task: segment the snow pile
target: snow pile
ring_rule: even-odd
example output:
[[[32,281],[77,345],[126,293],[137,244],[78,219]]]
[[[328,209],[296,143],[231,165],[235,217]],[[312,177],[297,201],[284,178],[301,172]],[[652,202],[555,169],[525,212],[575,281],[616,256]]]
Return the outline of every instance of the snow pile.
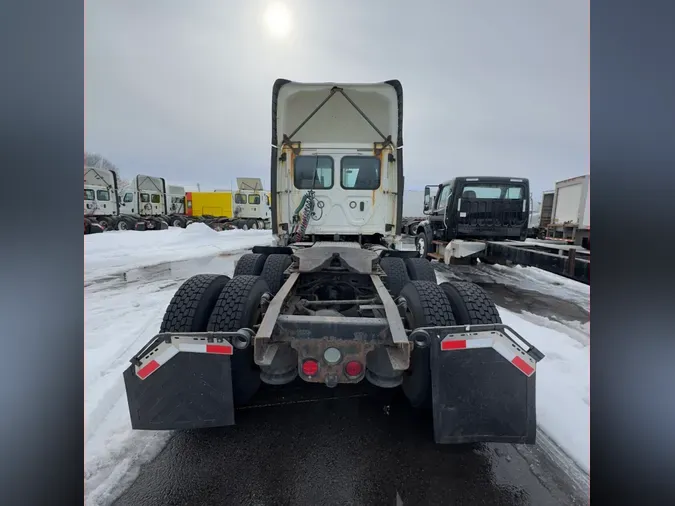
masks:
[[[119,273],[127,269],[159,264],[165,262],[212,256],[231,251],[236,251],[249,249],[256,245],[271,245],[273,240],[271,230],[230,230],[217,232],[201,222],[188,225],[187,229],[175,228],[159,231],[113,231],[85,236],[85,279],[89,281]]]
[[[588,326],[571,329],[547,319],[526,313],[517,314],[500,307],[499,312],[504,324],[509,325],[543,353],[545,357],[537,366],[536,398],[537,402],[537,422],[540,428],[571,458],[588,474],[590,469],[590,346],[578,341],[589,343]],[[585,339],[577,336],[584,333],[582,329],[586,329]],[[538,325],[530,320],[540,321]]]

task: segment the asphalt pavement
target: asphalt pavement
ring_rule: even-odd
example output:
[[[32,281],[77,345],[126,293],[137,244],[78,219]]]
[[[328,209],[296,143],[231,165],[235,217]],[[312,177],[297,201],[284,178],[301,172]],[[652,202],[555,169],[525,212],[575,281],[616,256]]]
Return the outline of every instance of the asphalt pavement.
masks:
[[[390,397],[375,396],[369,385],[343,386],[334,389],[298,382],[284,387],[263,387],[253,406],[237,411],[235,426],[221,429],[176,433],[158,457],[143,467],[137,479],[114,504],[118,506],[301,505],[405,505],[529,505],[538,506],[587,504],[587,490],[580,494],[578,488],[539,445],[532,447],[503,444],[486,444],[460,447],[434,444],[431,419],[426,415],[411,409],[400,394]],[[569,313],[570,319],[585,320],[585,311],[566,302],[485,282],[485,287],[499,304],[515,311],[536,309],[534,313]]]
[[[546,458],[529,448],[505,444],[488,444],[458,447],[434,444],[430,418],[409,408],[400,396],[390,399],[377,398],[365,387],[328,389],[322,386],[293,384],[283,388],[283,398],[279,399],[280,389],[269,387],[262,391],[253,407],[236,412],[236,426],[214,430],[177,433],[157,458],[143,467],[137,480],[116,502],[115,506],[280,505],[534,505],[539,506],[581,504],[572,487]]]

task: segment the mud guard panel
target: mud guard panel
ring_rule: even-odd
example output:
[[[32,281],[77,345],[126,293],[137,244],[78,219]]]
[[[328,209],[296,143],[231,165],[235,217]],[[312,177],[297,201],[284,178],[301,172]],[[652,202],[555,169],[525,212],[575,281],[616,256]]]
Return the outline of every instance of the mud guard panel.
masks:
[[[536,436],[536,401],[535,396],[536,372],[528,377],[492,348],[469,349],[453,351],[441,351],[439,346],[430,346],[434,436],[437,444],[457,444],[479,442],[490,442],[534,444]]]
[[[138,430],[180,430],[218,427],[234,425],[234,409],[231,376],[231,365],[229,356],[198,353],[178,353],[143,380],[136,375],[136,368],[133,364],[123,373],[132,428]]]

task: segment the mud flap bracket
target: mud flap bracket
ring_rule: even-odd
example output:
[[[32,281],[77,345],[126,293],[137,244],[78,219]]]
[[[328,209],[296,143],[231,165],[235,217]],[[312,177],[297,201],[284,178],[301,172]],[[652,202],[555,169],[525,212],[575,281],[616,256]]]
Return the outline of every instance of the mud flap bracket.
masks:
[[[481,442],[493,442],[534,444],[536,435],[536,364],[545,356],[507,325],[497,324],[416,329],[409,338],[417,340],[417,332],[429,334],[433,420],[435,441],[440,444],[455,444]]]

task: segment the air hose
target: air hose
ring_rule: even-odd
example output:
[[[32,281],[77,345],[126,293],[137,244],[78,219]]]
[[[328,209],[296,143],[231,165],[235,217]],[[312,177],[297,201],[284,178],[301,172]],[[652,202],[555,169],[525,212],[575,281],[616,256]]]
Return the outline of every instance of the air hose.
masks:
[[[314,205],[315,201],[314,196],[314,191],[310,190],[303,196],[300,204],[295,211],[295,217],[299,218],[299,223],[296,228],[294,234],[294,242],[300,242],[304,236],[308,226],[309,221],[314,211]],[[302,210],[302,216],[298,215]]]

